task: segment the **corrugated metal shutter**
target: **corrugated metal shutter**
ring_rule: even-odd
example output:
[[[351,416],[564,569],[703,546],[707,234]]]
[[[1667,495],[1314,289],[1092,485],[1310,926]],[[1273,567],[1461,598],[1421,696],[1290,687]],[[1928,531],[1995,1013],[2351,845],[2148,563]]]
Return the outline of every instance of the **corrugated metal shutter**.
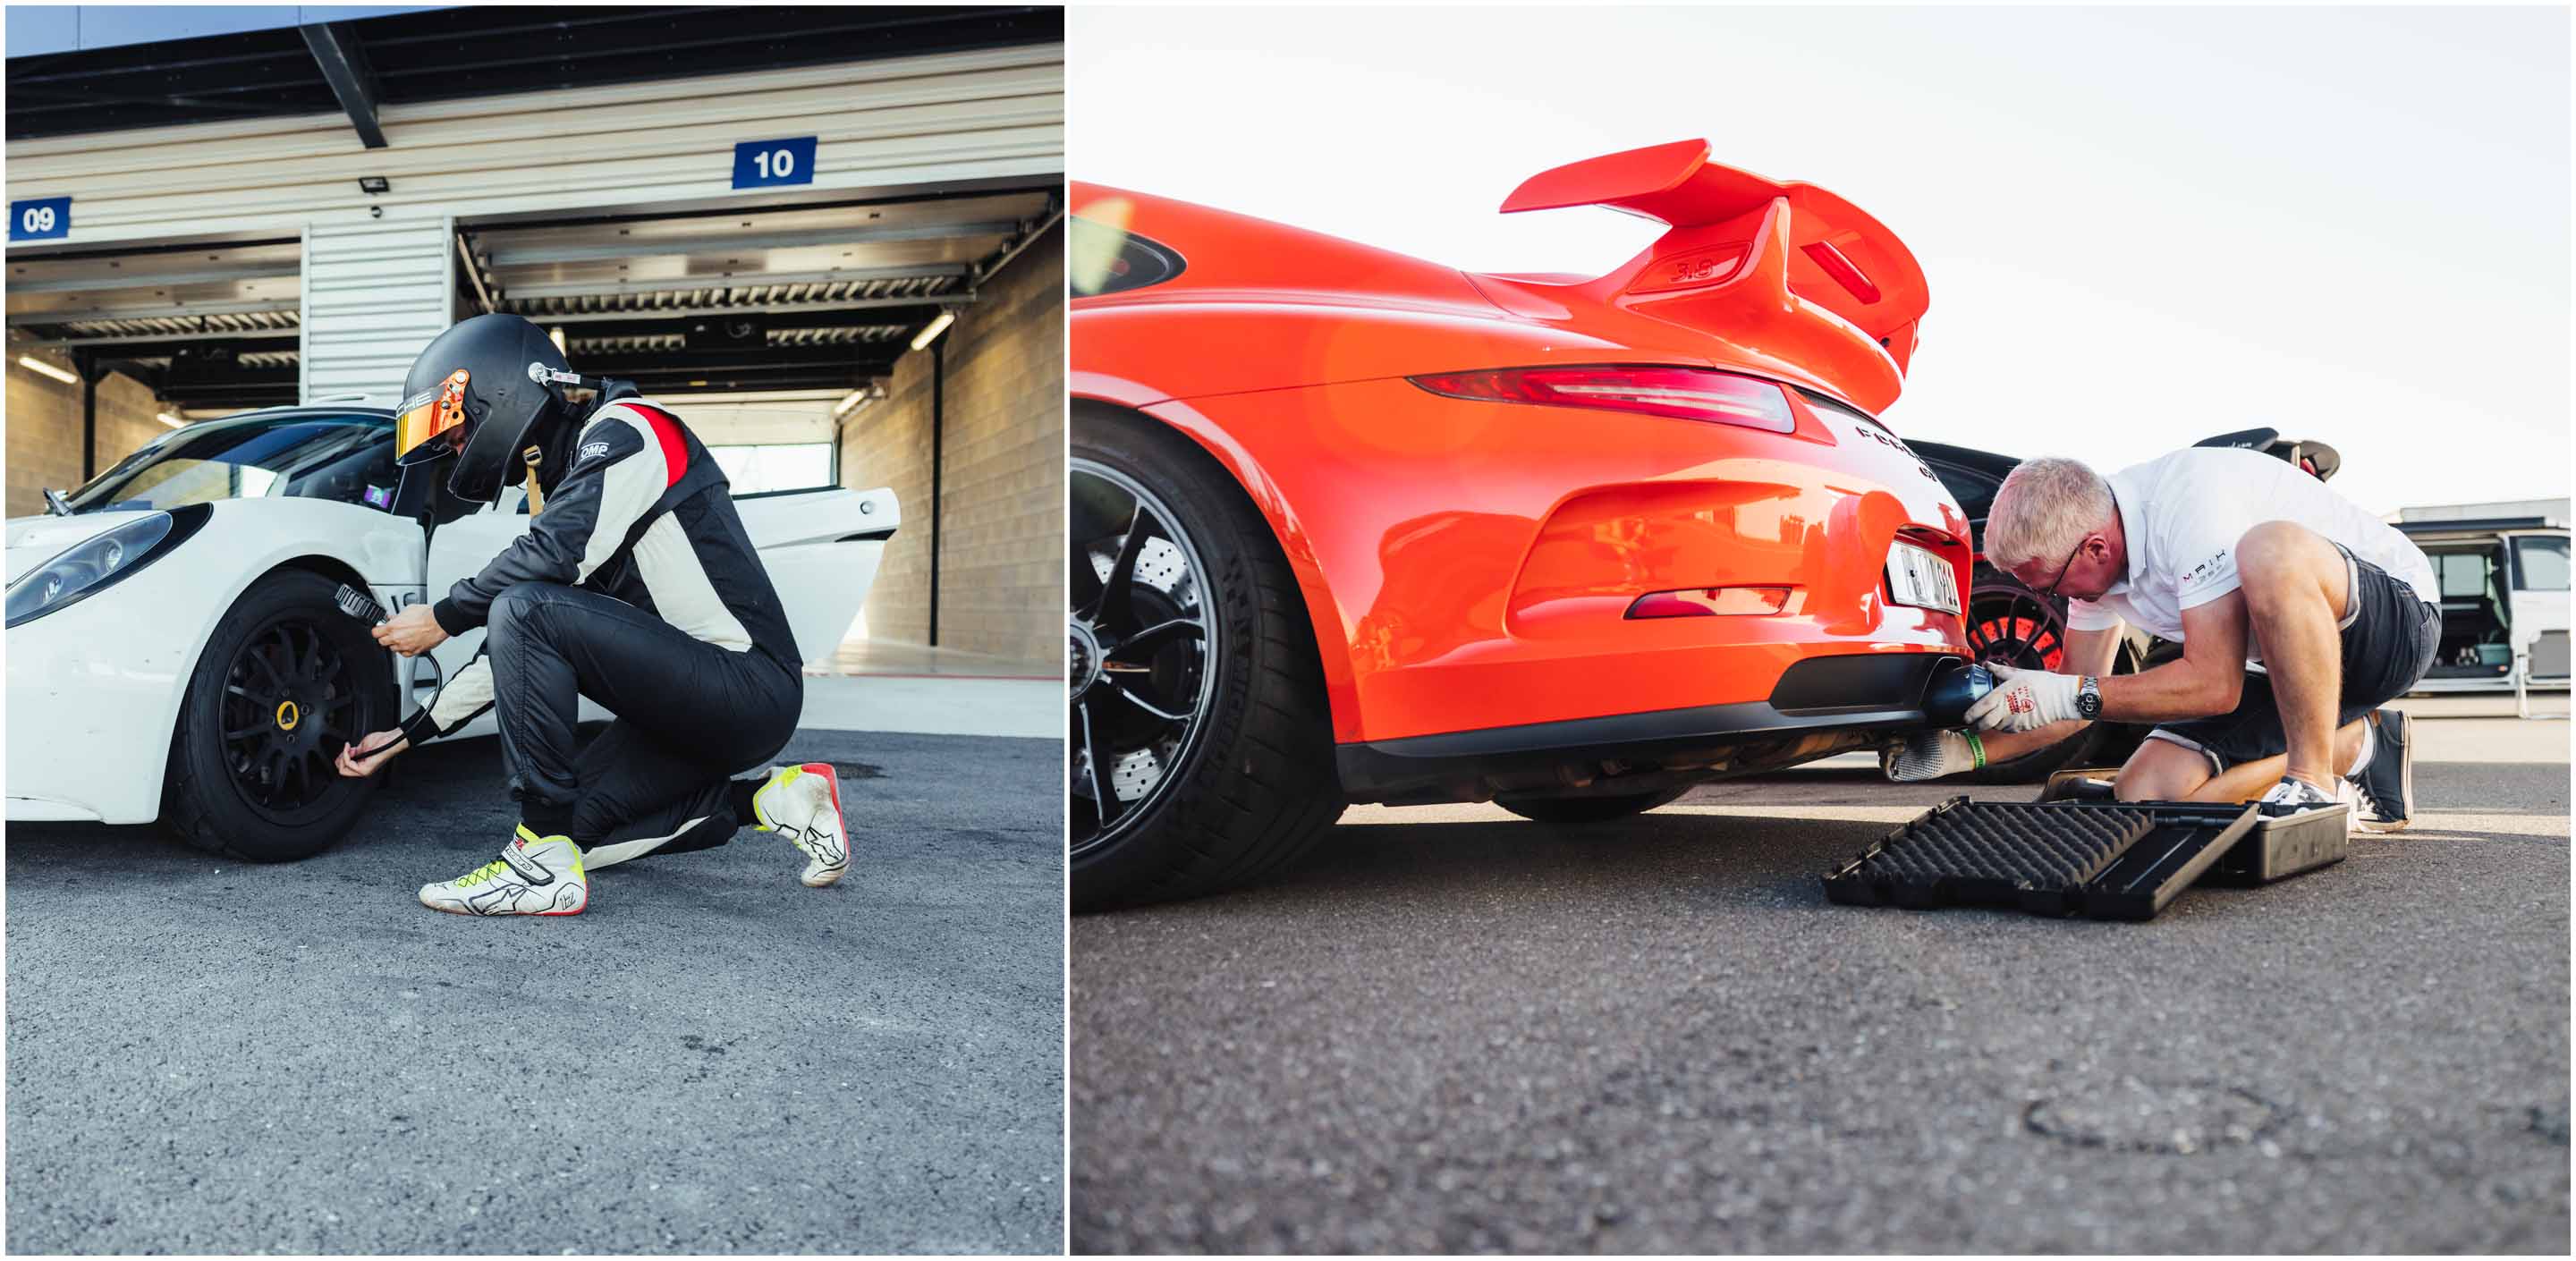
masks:
[[[450,219],[439,217],[315,223],[306,235],[301,396],[306,399],[348,393],[381,394],[390,407],[417,352],[451,323]]]
[[[73,196],[72,245],[135,241],[367,223],[368,206],[382,205],[387,223],[761,195],[730,189],[734,143],[817,135],[814,189],[886,189],[984,179],[1056,176],[1063,171],[1063,49],[1060,43],[758,73],[585,88],[388,108],[381,117],[391,148],[365,151],[342,115],[216,123],[9,143],[6,197]],[[361,176],[385,176],[391,191],[369,197],[356,184]]]

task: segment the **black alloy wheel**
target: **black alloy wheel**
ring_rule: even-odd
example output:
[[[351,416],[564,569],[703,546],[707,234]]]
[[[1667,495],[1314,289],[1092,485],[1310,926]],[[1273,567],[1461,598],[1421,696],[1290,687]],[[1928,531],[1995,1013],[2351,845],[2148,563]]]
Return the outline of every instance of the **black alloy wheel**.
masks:
[[[208,633],[180,704],[164,783],[163,820],[184,842],[247,861],[288,861],[313,855],[349,834],[387,772],[360,779],[338,775],[334,760],[343,747],[396,724],[398,705],[391,654],[373,641],[364,623],[341,612],[333,601],[339,580],[308,570],[284,567],[253,582]]]
[[[1344,810],[1321,660],[1299,582],[1272,528],[1230,472],[1201,446],[1154,418],[1085,400],[1072,408],[1070,480],[1069,867],[1072,909],[1086,913],[1193,896],[1256,882],[1307,852]]]
[[[361,704],[348,663],[323,628],[305,616],[288,613],[254,632],[238,649],[226,674],[221,737],[235,786],[255,807],[284,816],[306,810],[339,780],[333,761],[340,747],[366,734],[355,722]]]
[[[1204,586],[1208,576],[1199,551],[1172,511],[1136,480],[1097,462],[1076,458],[1072,465],[1073,524],[1069,570],[1070,619],[1069,724],[1072,743],[1072,853],[1078,855],[1115,840],[1149,813],[1194,747],[1211,704],[1219,650]]]
[[[2044,599],[2039,593],[2015,580],[2005,578],[1979,584],[1972,589],[1966,635],[1975,660],[1982,664],[2004,664],[2020,669],[2056,670],[2064,658],[2066,627],[2062,603]]]

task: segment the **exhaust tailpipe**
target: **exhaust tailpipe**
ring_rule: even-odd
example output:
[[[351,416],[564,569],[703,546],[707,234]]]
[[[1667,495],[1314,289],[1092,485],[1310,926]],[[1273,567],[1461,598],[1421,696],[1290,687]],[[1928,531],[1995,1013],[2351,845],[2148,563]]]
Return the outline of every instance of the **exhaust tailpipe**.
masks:
[[[1934,725],[1945,728],[1958,728],[1965,725],[1967,709],[1994,689],[1995,678],[1986,666],[1953,658],[1936,667],[1926,686],[1922,706],[1928,718]]]

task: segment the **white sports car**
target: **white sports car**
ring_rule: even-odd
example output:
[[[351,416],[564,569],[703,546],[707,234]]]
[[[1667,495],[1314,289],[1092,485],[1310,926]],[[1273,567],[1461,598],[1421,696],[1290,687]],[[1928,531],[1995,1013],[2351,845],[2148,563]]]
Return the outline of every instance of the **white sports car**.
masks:
[[[433,671],[385,651],[333,597],[347,583],[392,611],[444,592],[529,528],[522,493],[475,512],[443,494],[444,465],[397,469],[393,414],[375,406],[321,404],[268,409],[173,430],[66,497],[47,491],[51,513],[6,523],[7,819],[141,824],[164,818],[189,843],[254,860],[290,860],[319,852],[353,827],[378,781],[337,776],[332,761],[343,743],[391,726],[432,693]],[[900,516],[893,491],[824,489],[738,496],[738,510],[779,591],[801,652],[828,658],[857,613]],[[452,675],[480,646],[481,629],[442,644],[431,656]],[[490,734],[488,713],[456,735]],[[584,718],[604,716],[585,700]]]

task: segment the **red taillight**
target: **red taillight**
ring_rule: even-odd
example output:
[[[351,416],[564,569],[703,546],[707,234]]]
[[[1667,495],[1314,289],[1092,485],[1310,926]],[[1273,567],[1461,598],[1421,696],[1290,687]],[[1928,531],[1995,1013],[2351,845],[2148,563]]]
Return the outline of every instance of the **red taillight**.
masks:
[[[1417,387],[1452,398],[1612,410],[1765,429],[1781,433],[1793,432],[1796,424],[1781,386],[1766,381],[1703,369],[1649,366],[1529,367],[1409,377]]]
[[[1783,613],[1790,605],[1795,588],[1747,586],[1655,592],[1638,597],[1624,614],[1629,619],[1711,616],[1770,615]]]

